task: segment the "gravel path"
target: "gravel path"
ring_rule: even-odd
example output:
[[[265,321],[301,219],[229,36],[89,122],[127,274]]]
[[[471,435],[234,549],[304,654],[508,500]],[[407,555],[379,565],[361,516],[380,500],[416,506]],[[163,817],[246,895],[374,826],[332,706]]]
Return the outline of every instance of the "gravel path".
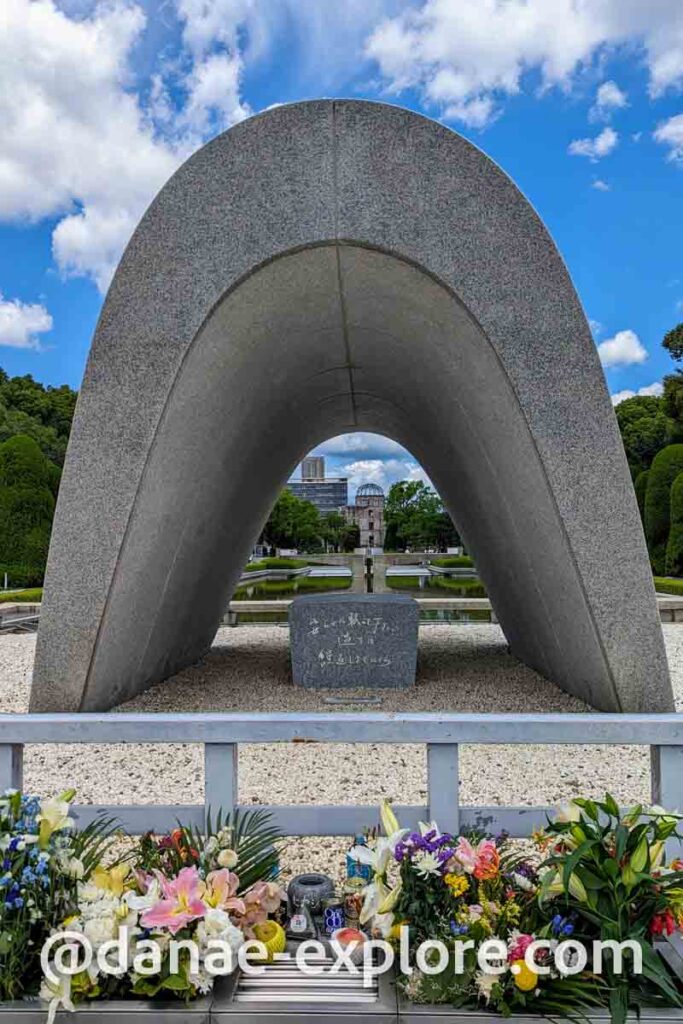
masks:
[[[420,632],[418,683],[412,691],[384,692],[379,710],[489,712],[575,712],[588,710],[581,701],[564,693],[509,654],[499,626],[486,624],[424,626]],[[368,745],[363,747],[338,744],[326,746],[265,745],[240,747],[240,802],[299,803],[376,803],[384,795],[402,803],[424,803],[426,796],[425,749],[416,745]],[[551,804],[576,794],[602,796],[607,788],[623,803],[649,799],[649,751],[638,747],[535,747],[467,746],[461,754],[461,801],[466,804]],[[275,626],[245,626],[219,629],[213,649],[204,660],[117,709],[123,711],[330,711],[321,694],[293,687],[289,677],[287,629]],[[191,803],[203,800],[202,750],[197,745],[148,745],[65,746],[43,745],[26,748],[25,784],[33,792],[51,793],[68,786],[76,786],[80,803]],[[27,707],[36,636],[6,635],[0,638],[0,711],[20,713]],[[288,871],[314,867],[340,871],[343,842],[311,839],[290,845],[286,859]],[[665,624],[663,628],[679,711],[683,709],[683,627]]]

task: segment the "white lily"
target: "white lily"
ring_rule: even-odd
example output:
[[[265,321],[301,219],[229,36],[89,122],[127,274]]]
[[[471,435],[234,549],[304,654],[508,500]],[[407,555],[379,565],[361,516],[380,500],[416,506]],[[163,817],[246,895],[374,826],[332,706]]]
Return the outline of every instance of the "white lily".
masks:
[[[128,891],[123,895],[123,899],[131,910],[139,912],[143,912],[150,909],[160,901],[162,897],[161,888],[158,880],[155,876],[151,881],[145,894],[139,895],[133,891]]]
[[[71,990],[72,976],[64,975],[54,970],[56,965],[52,964],[52,971],[58,978],[58,984],[44,977],[41,984],[40,998],[48,1003],[48,1011],[47,1024],[53,1024],[58,1010],[62,1007],[69,1012],[76,1012],[71,996]]]
[[[408,834],[408,829],[399,829],[390,835],[378,837],[373,847],[367,846],[356,846],[350,851],[350,855],[361,863],[371,867],[374,879],[364,888],[364,902],[360,917],[360,923],[365,924],[380,913],[388,913],[395,905],[401,890],[401,882],[391,891],[385,881],[387,869],[394,858],[396,845]]]
[[[554,820],[561,823],[572,823],[580,821],[581,817],[581,808],[571,800],[560,805],[556,812]]]
[[[71,827],[74,823],[73,819],[69,816],[70,802],[73,797],[73,791],[68,791],[55,798],[45,799],[40,803],[40,811],[36,818],[40,826],[40,845],[45,848],[52,834]]]
[[[400,824],[389,802],[385,799],[382,803],[380,809],[380,819],[385,835],[388,836],[392,835],[400,830]]]

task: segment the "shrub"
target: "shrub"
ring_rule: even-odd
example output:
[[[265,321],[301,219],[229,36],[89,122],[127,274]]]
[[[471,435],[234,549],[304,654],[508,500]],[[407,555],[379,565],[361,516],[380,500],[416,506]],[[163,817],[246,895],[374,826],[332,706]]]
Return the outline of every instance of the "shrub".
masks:
[[[667,576],[673,576],[677,577],[683,575],[683,471],[675,479],[671,487],[670,508],[670,527],[666,553],[665,571]]]
[[[37,603],[41,602],[43,592],[42,587],[9,592],[0,594],[0,603]]]
[[[474,567],[474,561],[468,556],[450,556],[430,559],[430,563],[440,568],[469,568]]]
[[[634,488],[641,518],[644,524],[645,502],[645,498],[649,474],[649,470],[645,470],[638,474],[634,482]]]
[[[432,576],[429,581],[429,586],[435,588],[451,591],[453,596],[462,597],[483,598],[488,595],[481,581],[477,578],[455,578],[440,576]]]
[[[294,570],[307,567],[309,563],[305,560],[283,557],[267,557],[246,565],[244,571],[247,572],[262,571],[270,568],[277,569],[281,568]]]
[[[654,577],[655,588],[658,593],[670,594],[678,596],[683,596],[683,579],[671,579],[660,577]]]
[[[55,501],[52,487],[54,482],[51,464],[32,437],[18,435],[0,445],[0,563],[27,567],[31,573],[42,577],[47,557]],[[20,582],[12,578],[11,583]]]
[[[667,542],[669,537],[671,487],[678,474],[683,471],[683,444],[674,444],[662,449],[654,458],[649,472],[645,497],[645,531],[652,565],[655,575],[663,575],[665,571]]]

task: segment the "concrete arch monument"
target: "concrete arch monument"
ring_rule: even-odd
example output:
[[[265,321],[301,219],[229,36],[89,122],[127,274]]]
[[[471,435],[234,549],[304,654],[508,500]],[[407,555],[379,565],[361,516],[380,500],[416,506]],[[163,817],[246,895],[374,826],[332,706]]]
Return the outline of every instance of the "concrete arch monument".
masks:
[[[443,126],[401,108],[357,101],[317,101],[276,108],[234,127],[190,158],[161,191],[137,227],[109,290],[92,345],[69,446],[51,544],[31,701],[32,711],[107,709],[196,660],[206,651],[255,537],[284,481],[304,453],[326,437],[358,429],[380,432],[405,444],[420,460],[449,505],[481,572],[510,645],[521,660],[599,709],[669,711],[672,697],[649,565],[625,457],[589,328],[565,267],[538,216],[506,175],[474,146]]]

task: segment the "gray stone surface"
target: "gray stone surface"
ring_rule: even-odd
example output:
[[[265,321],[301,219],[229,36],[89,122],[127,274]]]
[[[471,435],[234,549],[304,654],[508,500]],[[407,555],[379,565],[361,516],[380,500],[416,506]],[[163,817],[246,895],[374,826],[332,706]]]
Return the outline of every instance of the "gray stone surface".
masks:
[[[522,660],[588,703],[606,710],[669,710],[672,698],[645,544],[619,433],[588,324],[561,258],[533,209],[503,172],[473,145],[443,126],[403,109],[359,101],[316,101],[277,108],[242,123],[198,151],[169,181],[142,219],[117,270],[100,317],[79,399],[59,497],[49,561],[32,696],[32,710],[100,709],[112,706],[196,660],[207,650],[255,536],[282,484],[306,450],[329,436],[356,429],[387,434],[409,447],[436,483],[474,556],[511,647]]]
[[[296,598],[290,607],[290,642],[293,680],[295,684],[310,688],[405,688],[414,684],[416,672],[419,608],[413,599],[404,595],[371,595],[355,596],[339,595],[308,595]]]

